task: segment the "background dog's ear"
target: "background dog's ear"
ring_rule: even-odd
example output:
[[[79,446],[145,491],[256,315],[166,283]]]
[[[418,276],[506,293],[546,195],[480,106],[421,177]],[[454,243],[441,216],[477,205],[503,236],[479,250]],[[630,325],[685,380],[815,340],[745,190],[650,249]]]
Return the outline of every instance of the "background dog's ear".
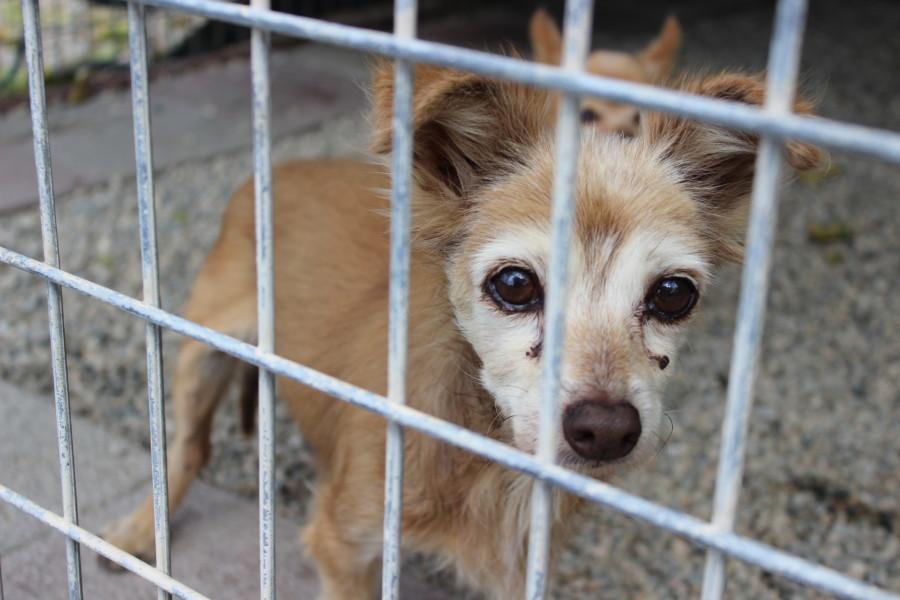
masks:
[[[534,12],[529,25],[529,39],[534,55],[534,60],[541,63],[552,65],[557,65],[561,64],[562,46],[562,37],[558,26],[554,20],[542,7]]]
[[[673,70],[682,41],[682,32],[681,27],[676,17],[670,15],[665,21],[658,37],[651,41],[644,50],[637,55],[647,71],[651,80],[659,80],[667,78]]]
[[[546,92],[519,85],[495,81],[478,75],[418,64],[415,69],[413,104],[414,152],[414,175],[418,186],[430,194],[453,198],[466,204],[479,188],[491,179],[501,176],[523,162],[523,154],[547,125],[550,118],[550,101]],[[382,63],[375,73],[373,120],[375,135],[373,148],[376,153],[387,154],[391,151],[394,79],[392,63]]]
[[[664,158],[675,166],[689,192],[699,201],[710,218],[714,234],[722,244],[720,250],[725,258],[739,259],[742,254],[742,239],[744,234],[749,195],[751,191],[759,139],[755,134],[731,130],[715,125],[686,120],[678,117],[650,112],[642,118],[640,135],[649,144],[661,146]],[[765,83],[763,75],[721,74],[682,82],[678,87],[685,91],[720,99],[762,105],[765,95]],[[815,146],[802,142],[791,140],[785,144],[785,157],[790,166],[799,171],[813,170],[821,166],[825,159],[825,154]],[[812,105],[807,101],[799,98],[794,104],[794,113],[811,114]]]

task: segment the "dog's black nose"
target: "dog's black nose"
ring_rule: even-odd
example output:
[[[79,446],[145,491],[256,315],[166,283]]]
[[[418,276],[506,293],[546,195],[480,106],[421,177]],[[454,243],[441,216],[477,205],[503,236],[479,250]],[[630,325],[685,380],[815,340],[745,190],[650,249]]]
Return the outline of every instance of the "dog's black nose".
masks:
[[[613,460],[621,458],[629,454],[638,442],[642,431],[639,413],[632,404],[625,402],[612,403],[593,400],[584,400],[568,407],[563,416],[563,431],[565,438],[574,451],[581,457],[591,460]]]

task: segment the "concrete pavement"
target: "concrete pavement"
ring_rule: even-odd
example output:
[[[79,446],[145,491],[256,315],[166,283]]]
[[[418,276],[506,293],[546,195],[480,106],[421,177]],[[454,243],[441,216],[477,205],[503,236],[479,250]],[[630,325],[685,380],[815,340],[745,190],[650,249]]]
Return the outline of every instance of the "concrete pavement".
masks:
[[[160,170],[192,160],[198,160],[248,147],[251,137],[250,62],[238,59],[152,80],[150,94],[155,169]],[[57,103],[49,105],[48,116],[55,192],[59,195],[116,178],[133,176],[135,167],[130,100],[127,89],[104,92],[84,104],[73,105]],[[297,133],[338,115],[357,112],[365,106],[364,84],[368,77],[365,57],[358,53],[320,45],[304,45],[287,51],[273,52],[271,62],[273,133],[278,137]],[[30,117],[27,106],[21,106],[5,115],[0,115],[0,213],[36,202],[37,194]]]
[[[184,505],[172,518],[173,575],[212,599],[239,600],[255,597],[258,589],[257,505],[252,499],[222,491],[199,481],[191,489]],[[0,482],[52,511],[61,512],[59,473],[52,401],[0,382]],[[82,418],[73,419],[77,481],[81,526],[97,533],[106,521],[126,513],[149,492],[149,457],[145,449],[110,434]],[[65,552],[62,535],[9,505],[0,502],[0,554],[4,600],[39,600],[63,596],[66,586]],[[315,599],[319,588],[316,574],[298,539],[298,524],[279,516],[277,523],[277,586],[280,598]],[[154,587],[131,573],[112,573],[101,568],[91,550],[82,549],[84,597],[106,600],[155,599]],[[411,569],[407,569],[403,583],[405,597],[426,600],[450,599],[450,593],[433,589]]]

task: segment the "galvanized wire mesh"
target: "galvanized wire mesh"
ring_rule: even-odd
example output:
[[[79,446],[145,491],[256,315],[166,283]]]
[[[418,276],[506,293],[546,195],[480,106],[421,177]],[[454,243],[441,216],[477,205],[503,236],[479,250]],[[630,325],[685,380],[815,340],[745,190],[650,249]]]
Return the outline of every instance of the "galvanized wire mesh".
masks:
[[[582,74],[592,6],[591,0],[568,0],[566,15],[565,61],[561,69],[415,39],[416,3],[412,0],[396,0],[394,35],[274,13],[266,0],[255,0],[250,8],[209,0],[136,0],[128,5],[128,13],[144,289],[143,302],[65,272],[59,259],[44,93],[44,68],[37,0],[22,0],[25,56],[27,60],[44,242],[43,263],[0,246],[0,260],[48,281],[52,357],[64,510],[61,516],[49,512],[0,483],[0,498],[66,535],[69,599],[81,598],[80,545],[86,546],[157,585],[161,597],[204,598],[169,576],[168,521],[165,482],[165,451],[158,339],[162,327],[195,339],[260,368],[260,598],[274,598],[273,434],[272,429],[273,377],[283,376],[385,417],[389,421],[383,561],[383,597],[397,598],[401,543],[403,428],[411,428],[535,477],[527,580],[529,599],[547,597],[546,571],[553,487],[558,487],[685,538],[709,550],[703,598],[720,598],[724,585],[723,557],[730,556],[840,598],[899,600],[900,596],[733,533],[755,368],[759,351],[776,210],[776,184],[781,166],[779,143],[790,137],[900,163],[900,134],[790,114],[807,5],[804,0],[780,0],[769,59],[769,92],[765,106],[758,108]],[[542,419],[538,456],[533,456],[405,406],[405,395],[411,153],[411,63],[433,63],[563,91],[558,127],[557,165],[574,165],[579,131],[575,112],[580,96],[596,96],[759,133],[762,137],[755,178],[748,246],[728,396],[713,521],[709,523],[559,467],[550,451],[556,431],[556,398],[562,342],[565,268],[573,209],[574,168],[557,168],[554,187],[552,266],[548,291]],[[397,60],[394,127],[388,394],[386,398],[278,356],[274,351],[271,190],[268,36],[272,31],[390,56]],[[148,5],[253,28],[252,49],[259,334],[256,347],[159,309],[152,167],[146,71],[149,52],[144,37]],[[79,292],[146,320],[157,559],[155,569],[79,527],[66,378],[62,286]]]

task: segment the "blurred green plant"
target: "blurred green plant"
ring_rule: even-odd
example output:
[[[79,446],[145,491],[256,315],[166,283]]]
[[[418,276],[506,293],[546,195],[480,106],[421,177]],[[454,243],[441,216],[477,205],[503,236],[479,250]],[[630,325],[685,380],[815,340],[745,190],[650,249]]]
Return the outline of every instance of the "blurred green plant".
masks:
[[[839,242],[852,242],[854,234],[853,228],[849,224],[833,222],[835,223],[814,223],[809,225],[807,233],[808,240],[815,244],[824,245]]]
[[[128,33],[127,14],[121,6],[106,6],[90,4],[85,0],[63,0],[59,2],[41,2],[41,21],[44,52],[45,74],[48,83],[65,83],[74,86],[65,96],[69,101],[78,102],[89,96],[90,88],[87,84],[91,73],[99,67],[128,64]],[[19,0],[0,0],[0,98],[27,94],[27,78],[22,49],[22,18]],[[202,23],[203,19],[189,15],[156,12],[148,15],[148,42],[155,55],[165,55]]]

